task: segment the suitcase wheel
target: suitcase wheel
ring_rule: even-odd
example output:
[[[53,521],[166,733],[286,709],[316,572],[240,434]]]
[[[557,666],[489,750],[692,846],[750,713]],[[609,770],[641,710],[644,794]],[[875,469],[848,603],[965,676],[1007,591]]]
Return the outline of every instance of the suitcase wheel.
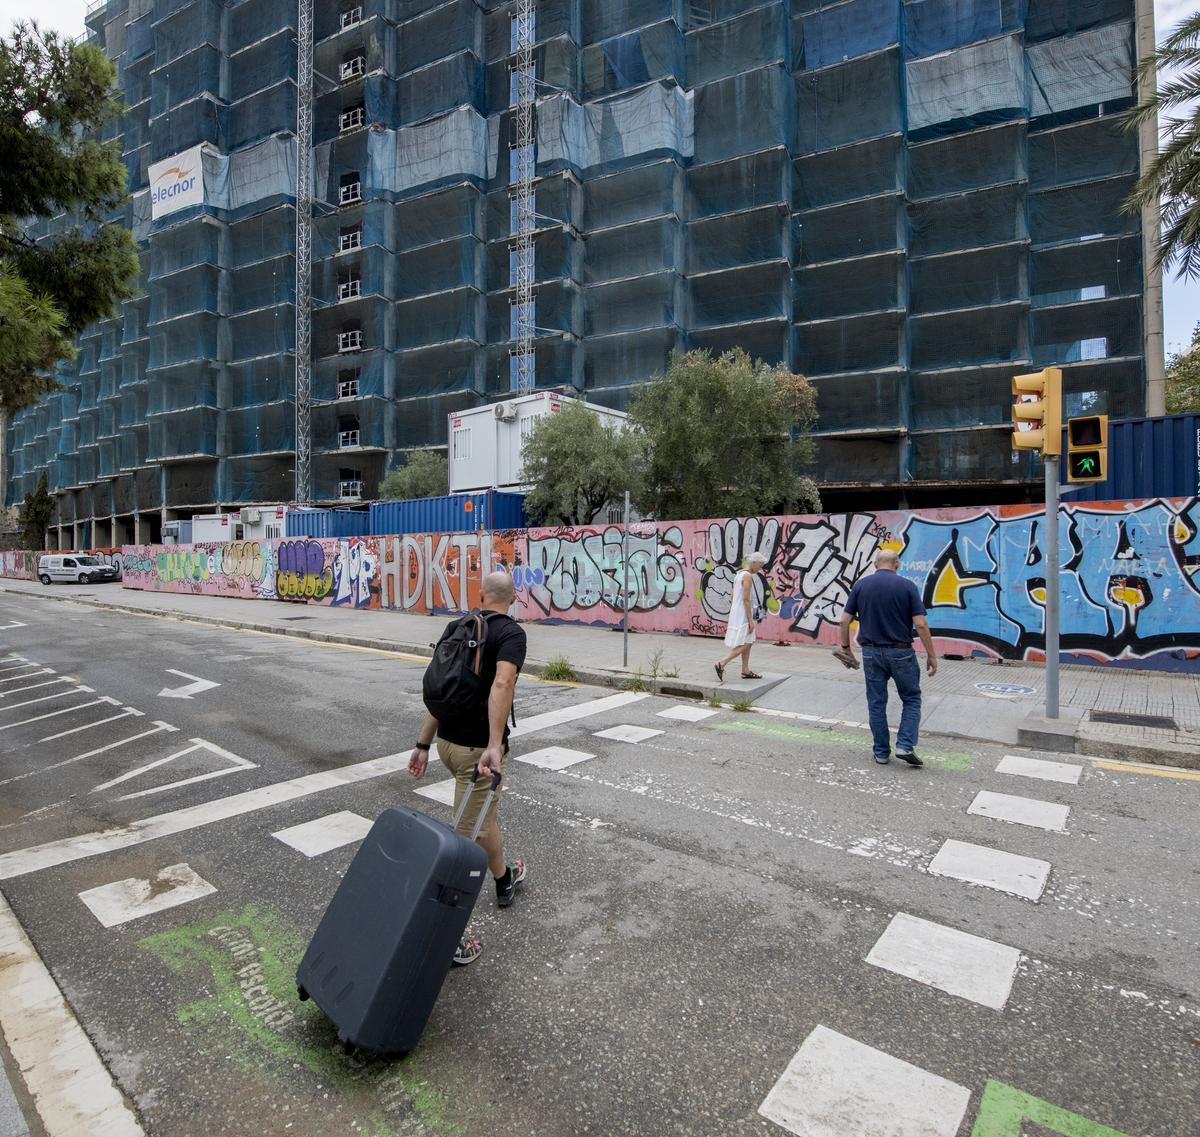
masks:
[[[299,1001],[303,1002],[309,1000],[309,994],[303,985],[297,985],[297,994]]]

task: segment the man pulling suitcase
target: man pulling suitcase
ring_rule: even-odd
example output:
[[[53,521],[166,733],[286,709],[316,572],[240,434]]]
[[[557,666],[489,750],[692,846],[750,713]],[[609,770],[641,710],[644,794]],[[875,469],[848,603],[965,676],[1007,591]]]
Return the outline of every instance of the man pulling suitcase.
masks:
[[[436,736],[439,758],[455,778],[455,808],[458,813],[457,832],[473,833],[486,797],[484,787],[494,773],[507,773],[509,722],[518,675],[527,654],[526,632],[507,614],[516,596],[511,578],[501,571],[487,575],[481,585],[481,612],[452,621],[440,639],[424,679],[423,692],[427,712],[409,761],[408,770],[417,779],[426,774],[430,750]],[[510,906],[527,872],[523,859],[506,860],[499,822],[499,795],[503,780],[476,840],[486,854],[500,908]],[[478,957],[482,948],[476,937],[463,937],[452,961],[465,966]],[[464,796],[471,795],[464,808]]]

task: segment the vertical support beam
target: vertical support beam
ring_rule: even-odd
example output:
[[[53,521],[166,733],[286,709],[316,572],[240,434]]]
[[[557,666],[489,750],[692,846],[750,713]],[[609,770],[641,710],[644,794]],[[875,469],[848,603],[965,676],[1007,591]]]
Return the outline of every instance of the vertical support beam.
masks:
[[[1045,567],[1045,698],[1047,719],[1057,719],[1059,714],[1060,573],[1059,526],[1059,472],[1060,458],[1056,455],[1044,455],[1045,479],[1045,535],[1044,539]]]
[[[622,536],[623,585],[622,594],[623,618],[622,624],[623,634],[623,669],[628,669],[629,623],[629,603],[630,591],[629,568],[629,529],[631,504],[629,490],[624,493],[624,506]]]
[[[298,0],[297,121],[296,247],[295,334],[295,447],[294,498],[297,504],[308,504],[312,501],[311,346],[311,268],[313,103],[313,0]]]
[[[1163,322],[1163,292],[1162,271],[1156,261],[1161,227],[1160,209],[1156,201],[1142,207],[1141,220],[1143,260],[1143,343],[1146,372],[1146,415],[1159,416],[1165,414],[1165,352]],[[1156,48],[1153,0],[1136,0],[1135,8],[1136,28],[1136,55],[1139,63],[1153,54]],[[1139,127],[1140,173],[1144,173],[1159,152],[1158,123],[1156,117]],[[1137,92],[1139,101],[1145,101],[1155,90],[1156,74],[1152,69],[1144,78]]]

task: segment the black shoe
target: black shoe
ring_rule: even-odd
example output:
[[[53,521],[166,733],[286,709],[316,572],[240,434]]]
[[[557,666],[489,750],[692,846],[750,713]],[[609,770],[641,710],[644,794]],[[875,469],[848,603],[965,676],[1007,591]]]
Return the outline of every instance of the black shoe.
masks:
[[[505,877],[496,880],[497,903],[500,908],[511,906],[515,898],[517,886],[523,882],[526,876],[526,866],[523,859],[518,858],[515,862],[508,865]]]
[[[904,761],[914,768],[921,768],[924,764],[918,755],[914,752],[905,753],[897,751],[895,756]]]
[[[889,764],[890,758],[888,755],[882,756],[874,755],[874,761],[878,764]]]

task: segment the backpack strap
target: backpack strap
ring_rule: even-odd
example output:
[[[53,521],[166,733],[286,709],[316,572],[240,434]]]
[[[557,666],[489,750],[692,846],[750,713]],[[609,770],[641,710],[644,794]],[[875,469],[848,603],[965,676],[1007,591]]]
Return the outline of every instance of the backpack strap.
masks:
[[[481,610],[474,615],[477,622],[477,637],[478,645],[475,670],[476,674],[480,674],[483,646],[486,636],[486,629],[490,617],[497,616],[512,620],[507,614],[488,610]],[[515,691],[513,702],[510,706],[510,714],[511,724],[515,728],[517,724],[515,712]]]

